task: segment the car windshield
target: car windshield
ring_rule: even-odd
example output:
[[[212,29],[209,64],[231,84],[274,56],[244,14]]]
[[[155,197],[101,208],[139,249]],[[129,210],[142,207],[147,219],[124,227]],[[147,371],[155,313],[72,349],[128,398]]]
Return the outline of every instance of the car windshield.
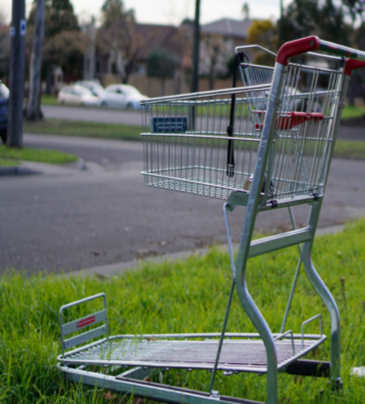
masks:
[[[9,90],[4,84],[0,83],[0,98],[5,98],[5,99],[9,98],[9,94],[10,92]]]

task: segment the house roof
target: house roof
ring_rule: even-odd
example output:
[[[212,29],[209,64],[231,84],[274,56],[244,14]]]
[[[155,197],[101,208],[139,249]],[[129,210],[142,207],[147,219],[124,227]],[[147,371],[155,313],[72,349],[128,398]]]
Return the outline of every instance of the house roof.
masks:
[[[174,54],[176,52],[175,37],[177,30],[177,28],[173,26],[160,25],[148,24],[136,24],[136,29],[137,33],[143,37],[143,44],[140,50],[139,54],[141,59],[147,59],[148,54],[153,50],[157,48],[163,48],[170,51]]]
[[[227,18],[224,18],[201,26],[201,31],[204,33],[215,33],[220,34],[231,37],[238,38],[246,38],[248,30],[254,20],[249,19],[239,20]]]

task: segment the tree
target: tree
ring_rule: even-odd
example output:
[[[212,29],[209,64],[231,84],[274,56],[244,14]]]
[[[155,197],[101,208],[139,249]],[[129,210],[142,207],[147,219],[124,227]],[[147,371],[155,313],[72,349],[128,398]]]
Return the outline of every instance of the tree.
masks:
[[[295,0],[288,5],[280,22],[282,25],[280,28],[280,41],[279,45],[281,45],[285,42],[312,35],[319,35],[318,25],[320,22],[320,15],[318,1],[316,0]]]
[[[102,27],[107,28],[111,27],[116,20],[122,20],[135,21],[135,13],[133,9],[126,10],[124,5],[123,0],[105,0],[101,10],[102,12]]]
[[[226,62],[228,50],[226,44],[222,35],[214,33],[208,33],[202,32],[201,35],[202,46],[201,53],[203,57],[202,63],[208,64],[209,90],[213,90],[214,86],[214,81],[216,76],[218,72],[222,75],[226,74]]]
[[[277,48],[278,36],[277,27],[272,20],[253,20],[253,21],[248,31],[248,38],[247,36],[248,43],[258,44],[271,51],[275,52]],[[272,55],[264,51],[260,50],[253,49],[254,57],[254,63],[266,65],[273,65],[274,59]]]
[[[362,22],[360,23],[364,23],[365,11],[365,1],[363,0],[342,0],[342,3],[345,7],[352,20],[352,25],[353,27],[358,16]]]
[[[70,58],[62,58],[62,69],[69,72],[74,70],[81,62],[83,55],[83,42],[77,18],[74,13],[73,7],[70,0],[45,0],[45,19],[44,36],[45,40],[44,47],[43,67],[47,72],[47,87],[46,92],[50,94],[51,88],[51,83],[53,66],[60,63],[59,61],[57,49],[54,49],[54,44],[60,42],[60,38],[65,37],[73,37],[72,44],[73,50],[65,52]],[[34,3],[28,18],[29,33],[35,32],[34,31],[36,7],[36,3]],[[75,59],[75,50],[78,56]]]
[[[114,61],[118,73],[121,77],[123,83],[127,83],[130,75],[135,69],[137,61],[137,57],[143,43],[143,35],[138,31],[135,19],[135,14],[133,9],[126,10],[122,0],[106,0],[102,7],[102,26],[97,35],[97,44],[100,51],[105,55],[110,54]]]
[[[280,31],[279,46],[285,42],[312,35],[317,35],[322,38],[341,44],[349,44],[349,39],[351,35],[349,28],[345,20],[345,14],[342,6],[336,6],[333,0],[326,0],[319,2],[316,0],[294,0],[285,10],[282,18],[280,21]],[[351,0],[342,0],[345,1],[353,1]]]
[[[41,72],[42,56],[44,32],[45,8],[44,0],[38,0],[37,2],[35,26],[30,66],[29,89],[29,93],[26,110],[26,118],[29,120],[38,121],[42,119],[43,115],[40,108],[41,82]]]
[[[169,78],[173,78],[175,73],[175,61],[173,57],[167,50],[163,49],[156,49],[149,54],[147,60],[147,77],[155,77],[161,79],[161,89],[162,95],[165,95],[165,80]]]
[[[244,18],[245,20],[250,19],[250,10],[249,3],[247,2],[245,2],[242,7],[242,12],[244,16]]]

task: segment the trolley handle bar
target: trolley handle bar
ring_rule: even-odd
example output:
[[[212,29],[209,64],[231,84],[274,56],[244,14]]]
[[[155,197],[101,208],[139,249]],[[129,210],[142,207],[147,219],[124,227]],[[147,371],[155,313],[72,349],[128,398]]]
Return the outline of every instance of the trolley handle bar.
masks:
[[[346,62],[345,70],[345,74],[349,76],[351,76],[353,70],[365,67],[365,62],[357,60],[352,59],[348,59]]]
[[[303,38],[293,41],[287,42],[280,48],[276,58],[276,62],[286,66],[288,63],[289,58],[306,53],[311,51],[315,51],[319,50],[327,52],[335,55],[357,60],[365,62],[365,52],[355,49],[330,42],[322,40],[316,36],[308,36],[310,37]]]

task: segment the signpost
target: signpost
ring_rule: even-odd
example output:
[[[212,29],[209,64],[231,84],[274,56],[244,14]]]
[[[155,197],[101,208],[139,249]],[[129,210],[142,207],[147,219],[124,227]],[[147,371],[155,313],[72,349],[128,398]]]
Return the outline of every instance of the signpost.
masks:
[[[23,145],[23,109],[24,87],[25,48],[25,35],[26,31],[25,8],[25,0],[13,0],[12,13],[12,21],[10,30],[11,42],[10,64],[9,75],[9,87],[10,91],[8,128],[7,145],[11,147],[17,147],[21,148]]]

